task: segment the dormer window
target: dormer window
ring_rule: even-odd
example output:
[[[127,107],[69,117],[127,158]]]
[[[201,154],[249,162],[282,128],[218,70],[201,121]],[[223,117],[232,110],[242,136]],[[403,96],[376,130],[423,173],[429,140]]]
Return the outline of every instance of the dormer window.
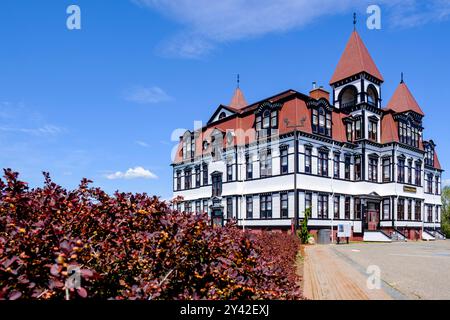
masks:
[[[183,153],[183,159],[185,160],[194,158],[195,154],[195,138],[194,133],[190,133],[189,131],[187,132],[186,132],[183,138],[183,149],[182,147]]]
[[[404,144],[405,144],[418,148],[419,146],[421,136],[421,132],[419,128],[415,125],[412,124],[410,120],[400,120],[399,123],[399,134],[400,142]]]
[[[434,148],[432,144],[428,143],[427,143],[425,147],[425,165],[427,166],[434,167]]]
[[[317,108],[319,109],[312,109],[312,129],[313,133],[314,133],[331,137],[332,120],[331,119],[331,112],[322,107]]]
[[[278,110],[281,105],[273,105],[269,103],[265,103],[259,107],[256,113],[255,118],[255,126],[257,138],[268,137],[272,135],[274,130],[278,128]]]

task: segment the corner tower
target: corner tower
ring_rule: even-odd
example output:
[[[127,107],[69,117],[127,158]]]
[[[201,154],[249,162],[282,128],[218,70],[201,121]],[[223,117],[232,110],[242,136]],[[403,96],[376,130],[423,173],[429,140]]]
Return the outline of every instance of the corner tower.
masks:
[[[330,85],[333,90],[333,102],[336,108],[347,109],[352,108],[361,103],[365,103],[374,107],[381,109],[381,85],[384,81],[383,77],[369,53],[361,38],[356,30],[354,30],[339,61],[334,73],[330,81]]]

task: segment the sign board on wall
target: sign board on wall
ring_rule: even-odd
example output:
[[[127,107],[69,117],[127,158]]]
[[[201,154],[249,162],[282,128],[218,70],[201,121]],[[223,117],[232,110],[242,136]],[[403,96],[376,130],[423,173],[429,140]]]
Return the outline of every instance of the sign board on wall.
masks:
[[[347,222],[340,222],[337,227],[337,236],[340,237],[351,237],[351,224]]]
[[[415,187],[408,186],[404,186],[404,192],[411,193],[417,193],[417,188]]]

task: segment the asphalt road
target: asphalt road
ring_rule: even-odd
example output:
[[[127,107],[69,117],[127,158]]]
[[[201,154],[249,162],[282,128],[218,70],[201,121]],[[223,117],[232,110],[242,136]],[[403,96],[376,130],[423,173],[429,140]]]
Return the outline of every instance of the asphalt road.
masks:
[[[354,270],[358,270],[363,275],[369,266],[377,266],[381,272],[381,276],[383,288],[393,299],[450,299],[450,240],[443,241],[421,242],[369,243],[334,245],[328,246],[331,252],[335,253],[338,259],[344,261]]]

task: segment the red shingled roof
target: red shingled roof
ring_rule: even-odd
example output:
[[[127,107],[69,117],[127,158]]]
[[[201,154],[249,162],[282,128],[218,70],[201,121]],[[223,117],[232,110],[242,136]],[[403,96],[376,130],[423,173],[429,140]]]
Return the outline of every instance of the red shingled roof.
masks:
[[[434,168],[439,169],[437,170],[441,170],[441,166],[439,160],[438,161],[438,156],[436,150],[434,152]]]
[[[339,81],[362,72],[366,72],[381,81],[385,81],[369,53],[358,33],[355,30],[351,35],[349,40],[331,79],[329,84],[333,84]]]
[[[392,113],[389,113],[384,116],[382,120],[381,141],[382,144],[393,142],[399,142],[399,138],[398,127],[393,117]]]
[[[388,104],[386,108],[388,110],[392,110],[398,113],[409,111],[413,111],[423,116],[425,115],[415,99],[410,91],[403,81],[397,88]]]

